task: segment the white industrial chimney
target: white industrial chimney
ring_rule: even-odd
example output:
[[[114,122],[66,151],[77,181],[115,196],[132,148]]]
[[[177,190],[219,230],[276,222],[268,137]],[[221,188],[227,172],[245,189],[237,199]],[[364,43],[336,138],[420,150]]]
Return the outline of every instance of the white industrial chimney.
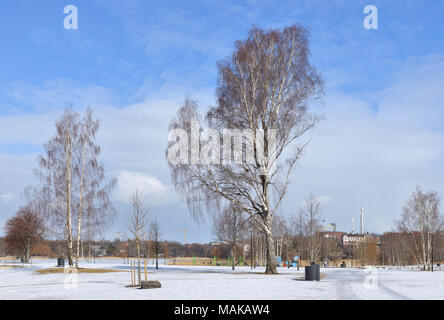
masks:
[[[355,230],[354,217],[352,217],[352,234],[354,234]]]
[[[364,212],[363,214],[364,208],[361,208],[361,234],[364,234]]]

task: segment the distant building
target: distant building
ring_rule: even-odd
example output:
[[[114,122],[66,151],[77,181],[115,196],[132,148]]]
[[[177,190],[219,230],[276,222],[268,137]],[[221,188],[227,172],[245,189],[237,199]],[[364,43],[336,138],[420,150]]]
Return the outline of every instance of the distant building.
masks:
[[[349,246],[353,246],[373,240],[376,240],[379,245],[379,237],[376,236],[372,234],[366,233],[368,234],[344,234],[342,238],[342,245],[345,247]]]
[[[347,234],[345,232],[333,231],[326,231],[324,232],[320,232],[321,235],[325,238],[334,238],[339,241],[342,241],[343,236]]]

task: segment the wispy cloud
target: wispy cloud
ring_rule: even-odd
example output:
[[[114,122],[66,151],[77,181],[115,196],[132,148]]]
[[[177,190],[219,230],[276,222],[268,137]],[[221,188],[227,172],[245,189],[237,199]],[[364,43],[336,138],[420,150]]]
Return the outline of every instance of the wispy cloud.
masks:
[[[72,104],[78,107],[86,107],[92,105],[97,105],[110,104],[117,99],[113,91],[107,88],[93,84],[79,85],[72,81],[67,79],[59,79],[55,80],[49,80],[42,84],[31,84],[24,81],[4,84],[1,89],[2,93],[13,102],[15,113],[20,113],[19,110],[29,112],[31,111],[39,113],[62,109],[68,105]]]

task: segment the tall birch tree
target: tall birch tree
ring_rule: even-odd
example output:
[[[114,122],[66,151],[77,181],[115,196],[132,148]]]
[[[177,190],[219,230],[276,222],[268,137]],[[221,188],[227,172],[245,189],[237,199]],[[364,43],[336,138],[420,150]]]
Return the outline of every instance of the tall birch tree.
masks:
[[[110,200],[110,194],[117,180],[111,179],[108,183],[104,183],[105,175],[104,167],[99,158],[101,150],[100,146],[95,143],[95,139],[99,128],[99,120],[94,118],[92,109],[88,108],[80,126],[77,153],[76,173],[79,178],[78,207],[77,214],[77,232],[76,255],[76,268],[80,264],[78,263],[80,255],[82,234],[84,224],[83,219],[86,218],[86,234],[99,234],[112,222],[115,211]]]
[[[304,201],[302,208],[302,212],[305,217],[304,233],[305,233],[308,255],[310,262],[316,262],[320,257],[322,242],[322,235],[320,234],[321,224],[321,218],[320,214],[321,208],[321,200],[317,197],[312,194]]]
[[[66,243],[66,255],[70,266],[78,265],[78,257],[80,253],[80,244],[82,232],[83,217],[86,216],[91,226],[100,229],[110,225],[114,216],[115,211],[108,196],[115,184],[115,179],[105,182],[104,168],[99,159],[100,153],[100,147],[93,142],[99,127],[99,122],[93,118],[92,112],[89,108],[82,120],[80,114],[68,107],[56,122],[56,134],[44,146],[44,153],[38,157],[39,168],[35,172],[40,182],[38,188],[31,188],[27,191],[35,201],[39,202],[49,226],[48,230],[57,237],[65,239]],[[74,251],[75,239],[77,244]]]
[[[244,41],[236,41],[233,54],[218,63],[217,104],[206,113],[205,124],[211,129],[210,134],[193,130],[193,123],[203,124],[195,101],[187,99],[170,126],[171,132],[169,146],[167,152],[173,181],[180,194],[186,201],[193,216],[198,219],[204,211],[218,211],[227,201],[256,221],[266,239],[266,273],[277,273],[275,260],[272,221],[287,192],[291,175],[308,142],[301,139],[306,132],[313,128],[320,118],[308,112],[308,104],[323,95],[323,81],[309,61],[309,50],[308,31],[301,26],[296,24],[281,30],[263,30],[253,27]],[[188,133],[191,139],[177,139],[178,129]],[[224,160],[215,165],[213,160],[218,159],[220,155],[224,155]],[[241,133],[248,132],[249,138],[244,139]],[[227,135],[227,129],[235,130],[233,134]],[[196,135],[201,138],[201,142],[193,140]],[[220,137],[224,138],[220,145]],[[186,145],[188,152],[182,147]]]

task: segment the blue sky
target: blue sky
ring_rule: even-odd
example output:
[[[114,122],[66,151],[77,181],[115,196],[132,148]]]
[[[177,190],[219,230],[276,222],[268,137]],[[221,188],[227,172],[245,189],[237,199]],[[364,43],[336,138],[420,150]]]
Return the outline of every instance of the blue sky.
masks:
[[[54,120],[68,103],[79,109],[91,106],[102,119],[101,133],[98,138],[103,147],[103,160],[110,175],[121,179],[114,197],[122,216],[125,209],[126,183],[140,179],[153,190],[153,208],[165,230],[165,238],[181,240],[181,235],[176,230],[185,227],[191,230],[190,240],[207,241],[212,239],[207,225],[198,226],[190,219],[185,206],[174,194],[163,153],[168,122],[186,94],[199,100],[203,109],[214,102],[214,91],[217,79],[216,62],[231,53],[234,40],[244,39],[251,25],[266,28],[280,28],[298,21],[311,31],[312,61],[326,80],[326,95],[323,106],[314,107],[327,118],[313,133],[313,141],[294,178],[289,200],[284,203],[282,214],[292,214],[311,190],[325,198],[323,214],[326,220],[338,223],[338,228],[349,232],[351,217],[359,215],[359,208],[363,206],[369,211],[368,230],[380,232],[389,229],[399,215],[402,204],[417,184],[444,194],[442,167],[444,157],[442,88],[444,68],[443,12],[444,1],[360,1],[356,0],[244,1],[116,1],[4,0],[0,5],[0,226],[16,210],[21,201],[20,194],[25,186],[34,182],[32,173],[41,145],[52,136]],[[377,6],[379,21],[378,30],[363,29],[363,9],[368,3]],[[65,30],[63,8],[69,4],[76,5],[79,11],[79,30]],[[112,232],[125,230],[123,219],[117,221]],[[173,218],[180,227],[168,223]]]

